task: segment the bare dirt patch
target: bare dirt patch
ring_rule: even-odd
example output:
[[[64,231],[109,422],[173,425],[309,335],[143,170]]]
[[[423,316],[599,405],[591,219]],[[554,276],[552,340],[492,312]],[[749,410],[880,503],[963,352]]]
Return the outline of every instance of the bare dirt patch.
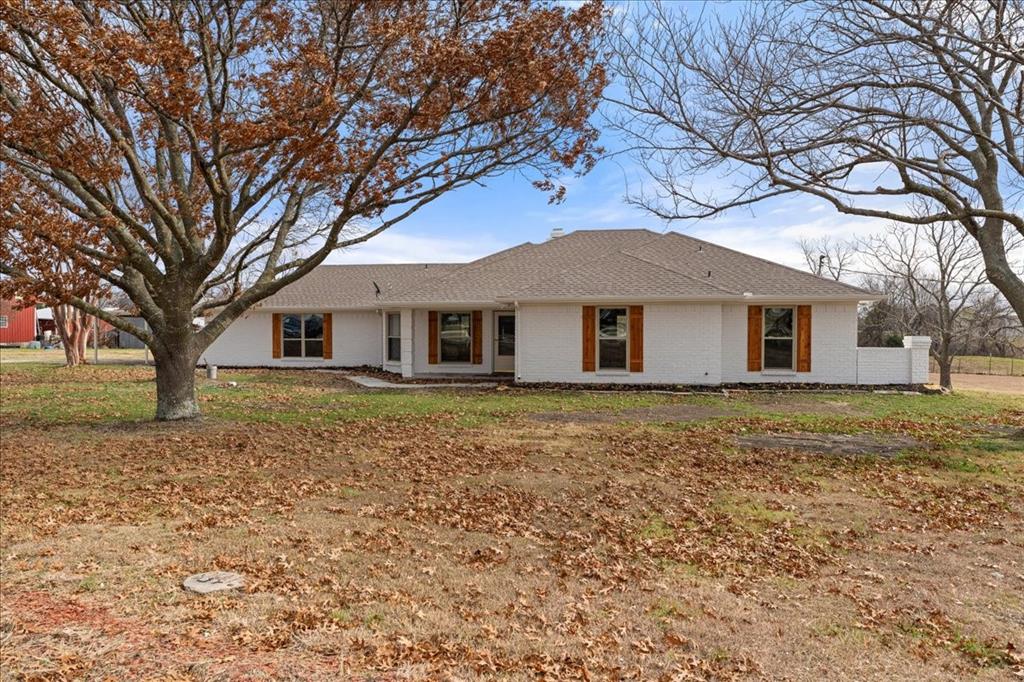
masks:
[[[907,449],[920,447],[922,443],[914,438],[893,435],[881,436],[866,434],[794,433],[741,434],[737,439],[738,445],[749,448],[782,448],[838,456],[863,455],[894,456]]]
[[[788,415],[806,415],[862,416],[866,414],[840,395],[833,399],[810,400],[787,394],[757,393],[738,392],[739,400],[730,404],[730,398],[717,399],[713,405],[687,402],[639,408],[597,411],[542,412],[531,415],[532,420],[550,423],[588,423],[592,424],[688,422],[720,417],[728,417],[761,413]]]
[[[980,391],[1024,395],[1024,377],[1016,376],[1006,376],[971,374],[952,374],[952,381],[954,390]],[[932,374],[929,379],[932,384],[938,384],[938,374]]]
[[[531,414],[531,420],[550,423],[601,423],[612,424],[622,422],[667,422],[690,421],[734,415],[739,412],[726,406],[712,406],[688,404],[667,405],[619,410],[603,411],[547,412]]]

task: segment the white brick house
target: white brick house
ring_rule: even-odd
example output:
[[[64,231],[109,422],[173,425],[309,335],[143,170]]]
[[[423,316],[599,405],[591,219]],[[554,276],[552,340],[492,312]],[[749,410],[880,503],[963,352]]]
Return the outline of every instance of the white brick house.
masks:
[[[918,384],[927,381],[928,337],[907,337],[904,348],[857,348],[857,304],[876,298],[866,291],[675,233],[660,234],[644,230],[576,231],[539,244],[526,243],[466,264],[431,264],[324,266],[267,299],[229,327],[204,353],[205,363],[223,366],[331,367],[375,366],[409,377],[434,375],[510,373],[520,382],[667,384],[802,383],[821,384]]]

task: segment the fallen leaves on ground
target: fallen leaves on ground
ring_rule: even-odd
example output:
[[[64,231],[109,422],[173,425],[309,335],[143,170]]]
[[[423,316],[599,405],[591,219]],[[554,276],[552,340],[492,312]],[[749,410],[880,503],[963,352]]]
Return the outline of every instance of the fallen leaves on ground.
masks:
[[[981,606],[1007,600],[1023,586],[1021,519],[1024,491],[1018,467],[960,471],[897,459],[834,457],[777,448],[739,449],[736,434],[800,431],[808,424],[792,416],[776,419],[741,417],[674,428],[620,424],[544,423],[518,415],[495,425],[466,427],[452,414],[373,418],[327,426],[209,423],[174,427],[71,425],[44,430],[8,424],[0,473],[4,506],[0,665],[27,678],[300,678],[731,679],[788,677],[814,679],[841,662],[898,660],[902,676],[912,677],[935,665],[947,677],[1017,669],[1024,625]],[[955,448],[982,427],[953,419],[848,418],[845,430],[910,436],[936,450]],[[182,592],[181,578],[202,570],[233,570],[246,575],[245,591],[203,598]],[[985,552],[1000,570],[964,566],[963,557]],[[950,574],[927,578],[932,563],[944,561]],[[999,423],[1016,424],[1022,417],[1014,411]],[[868,598],[865,589],[894,591]],[[947,603],[952,584],[960,604]]]

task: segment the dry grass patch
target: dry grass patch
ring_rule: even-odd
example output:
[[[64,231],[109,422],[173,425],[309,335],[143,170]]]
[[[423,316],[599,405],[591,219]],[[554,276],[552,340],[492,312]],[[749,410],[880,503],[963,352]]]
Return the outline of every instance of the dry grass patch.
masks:
[[[16,418],[30,408],[6,402],[0,482],[3,504],[0,624],[0,665],[11,678],[328,679],[681,679],[830,679],[1001,678],[1020,668],[1024,633],[1019,595],[1024,585],[1024,473],[1017,441],[981,435],[947,404],[930,403],[928,416],[873,414],[884,407],[858,398],[855,418],[791,411],[776,419],[754,416],[676,426],[536,421],[529,414],[550,399],[523,394],[481,398],[502,418],[466,423],[467,401],[427,395],[390,417],[383,397],[377,416],[337,420],[320,399],[342,389],[327,381],[304,389],[331,421],[312,424],[276,405],[286,423],[213,419],[193,425],[112,424],[85,414],[45,430]],[[910,435],[925,446],[905,456],[883,459],[736,446],[738,434],[805,431],[809,428]],[[180,590],[182,577],[201,570],[235,570],[248,578],[244,592],[199,597]],[[254,373],[251,395],[272,402],[294,374]],[[1008,427],[1021,422],[1019,410],[996,406],[982,419]],[[41,376],[28,370],[13,377],[28,405]],[[212,407],[224,410],[232,394],[212,392]],[[116,380],[140,380],[125,367]]]

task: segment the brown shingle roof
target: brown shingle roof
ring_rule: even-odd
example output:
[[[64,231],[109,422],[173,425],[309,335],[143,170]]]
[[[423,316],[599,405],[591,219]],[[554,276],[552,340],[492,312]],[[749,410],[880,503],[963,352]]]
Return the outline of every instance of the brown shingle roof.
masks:
[[[510,294],[510,298],[517,300],[547,300],[563,298],[578,300],[594,298],[651,299],[679,296],[710,298],[727,296],[732,293],[681,272],[655,264],[622,251],[618,251],[573,268]]]
[[[755,296],[769,296],[846,297],[870,294],[862,289],[720,246],[712,243],[674,232],[668,232],[659,239],[626,252],[650,262],[701,278],[714,285],[737,294],[749,292]]]
[[[492,302],[530,284],[544,280],[593,260],[658,238],[659,234],[646,230],[581,230],[538,244],[527,243],[468,264],[422,286],[412,287],[395,295],[392,302],[401,303]]]
[[[303,278],[285,287],[259,304],[262,308],[323,309],[374,308],[381,306],[389,295],[406,288],[416,286],[443,275],[460,266],[456,264],[419,264],[347,265],[323,265],[316,268]],[[374,284],[382,291],[378,297]]]
[[[322,266],[261,304],[270,308],[370,308],[405,305],[487,304],[502,301],[614,299],[683,299],[724,300],[760,297],[866,300],[874,297],[863,290],[673,232],[660,234],[647,230],[581,230],[537,244],[525,243],[465,264],[343,265]],[[378,296],[373,283],[381,288]]]

